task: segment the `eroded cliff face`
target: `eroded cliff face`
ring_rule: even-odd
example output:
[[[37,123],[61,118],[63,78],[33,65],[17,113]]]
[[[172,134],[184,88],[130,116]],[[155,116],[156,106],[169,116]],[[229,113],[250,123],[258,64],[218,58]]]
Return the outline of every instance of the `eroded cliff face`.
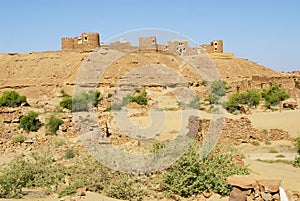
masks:
[[[87,53],[82,53],[58,51],[50,51],[48,52],[41,52],[21,54],[16,53],[12,54],[0,54],[0,91],[9,90],[16,90],[25,95],[26,95],[29,100],[35,100],[50,99],[54,96],[56,92],[63,88],[68,91],[72,91],[68,83],[72,83],[75,79],[79,68],[81,64],[87,56]]]
[[[7,90],[16,90],[27,97],[30,102],[53,100],[60,101],[57,97],[58,92],[62,89],[71,94],[73,86],[76,84],[77,75],[83,65],[88,66],[96,72],[103,62],[110,62],[112,58],[119,58],[110,64],[103,74],[97,79],[98,87],[102,87],[111,88],[128,72],[139,66],[145,66],[154,64],[169,68],[181,74],[186,82],[191,86],[202,96],[206,87],[201,85],[202,81],[206,79],[201,75],[195,73],[192,67],[182,59],[176,56],[161,52],[149,51],[145,51],[126,53],[106,48],[99,48],[90,53],[85,53],[62,51],[57,51],[41,52],[20,54],[16,53],[10,54],[0,54],[0,92]],[[295,96],[299,96],[300,84],[299,85],[300,75],[296,73],[290,74],[283,74],[272,70],[253,62],[243,59],[234,57],[233,54],[209,54],[210,58],[212,62],[217,68],[220,74],[220,78],[228,83],[231,87],[231,92],[238,90],[243,91],[253,87],[262,88],[267,86],[273,82],[277,82],[287,89]],[[162,79],[162,76],[154,76],[153,81]],[[203,68],[207,67],[203,62]],[[96,74],[90,76],[96,76]]]

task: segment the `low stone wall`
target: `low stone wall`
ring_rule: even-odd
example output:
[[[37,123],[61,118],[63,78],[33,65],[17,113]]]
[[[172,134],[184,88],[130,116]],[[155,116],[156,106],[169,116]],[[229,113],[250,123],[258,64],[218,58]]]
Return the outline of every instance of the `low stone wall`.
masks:
[[[264,201],[278,201],[282,198],[286,196],[289,201],[296,201],[300,200],[300,192],[295,191],[285,190],[281,187],[283,182],[280,180],[270,180],[272,179],[264,180],[257,180],[253,177],[246,175],[236,175],[227,178],[227,183],[233,186],[232,190],[230,194],[229,201],[257,201],[255,200]]]
[[[291,139],[287,131],[280,129],[261,130],[254,128],[250,120],[246,117],[242,117],[238,119],[230,119],[226,118],[223,123],[222,133],[220,137],[219,142],[226,142],[228,141],[236,145],[243,143],[250,143],[254,141],[268,141],[287,140]],[[206,135],[209,129],[211,120],[209,119],[200,119],[196,116],[192,116],[189,120],[191,125],[188,127],[195,129],[195,124],[199,124],[198,131],[198,135],[195,137],[201,141]]]

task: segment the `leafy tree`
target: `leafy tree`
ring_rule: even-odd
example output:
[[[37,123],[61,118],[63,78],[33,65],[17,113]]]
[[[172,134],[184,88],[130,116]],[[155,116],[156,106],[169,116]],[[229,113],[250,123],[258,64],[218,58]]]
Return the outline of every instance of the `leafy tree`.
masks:
[[[265,100],[265,107],[270,108],[271,108],[271,106],[277,105],[282,101],[289,98],[290,96],[290,94],[286,92],[286,90],[280,87],[278,83],[274,83],[276,84],[272,84],[269,88],[263,90],[261,94],[262,96]]]
[[[4,91],[1,97],[0,98],[0,106],[16,107],[21,105],[23,103],[27,103],[26,96],[22,96],[17,93],[18,92],[12,91]]]
[[[237,110],[239,106],[239,104],[245,104],[249,106],[250,107],[257,106],[259,103],[261,99],[261,95],[260,94],[257,90],[253,89],[251,89],[247,91],[242,93],[235,93],[230,96],[228,100],[225,104],[225,108],[231,113]]]
[[[38,113],[31,111],[26,115],[23,115],[20,119],[20,121],[19,128],[23,128],[25,131],[29,133],[31,131],[38,131],[38,130],[41,126],[41,122],[37,119],[38,115]]]

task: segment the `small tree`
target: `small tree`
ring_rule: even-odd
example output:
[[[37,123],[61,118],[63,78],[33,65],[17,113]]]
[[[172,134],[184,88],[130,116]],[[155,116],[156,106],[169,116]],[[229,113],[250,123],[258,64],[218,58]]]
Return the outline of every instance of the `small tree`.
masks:
[[[289,98],[290,96],[290,94],[286,92],[286,90],[280,87],[278,83],[274,83],[276,84],[272,84],[269,88],[263,90],[261,94],[262,96],[265,100],[265,107],[269,108],[270,110],[271,106],[277,105],[282,101]]]
[[[256,90],[255,89],[251,89],[247,91],[240,94],[241,93],[235,93],[230,96],[228,100],[225,104],[225,108],[231,113],[237,110],[239,106],[239,104],[245,104],[249,106],[250,107],[257,106],[259,103],[261,99],[260,93]]]
[[[225,96],[226,94],[226,82],[221,80],[216,80],[215,82],[214,80],[211,86],[211,93],[212,93],[218,96]]]
[[[225,96],[226,94],[226,82],[221,80],[216,80],[212,82],[211,87],[211,91],[209,95],[208,99],[211,105],[212,104],[218,104],[221,97],[221,96]]]
[[[38,113],[31,111],[26,115],[23,115],[20,119],[20,121],[19,128],[23,128],[25,131],[29,133],[31,131],[38,131],[38,130],[41,126],[41,122],[37,119],[38,115]]]
[[[22,103],[26,103],[26,97],[24,96],[20,96],[17,92],[13,91],[4,91],[1,97],[0,98],[0,106],[16,107],[21,105]]]

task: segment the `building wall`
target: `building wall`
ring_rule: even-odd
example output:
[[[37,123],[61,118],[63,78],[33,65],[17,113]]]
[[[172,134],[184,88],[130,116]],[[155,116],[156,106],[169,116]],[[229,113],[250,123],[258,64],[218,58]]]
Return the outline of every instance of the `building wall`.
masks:
[[[61,39],[62,45],[62,50],[82,51],[91,51],[98,47],[100,47],[100,38],[99,33],[85,33],[85,32],[81,34],[82,35],[77,37],[71,38],[63,38]]]
[[[223,53],[223,41],[221,40],[215,40],[211,42],[209,43],[211,44],[205,44],[201,45],[201,48],[205,50],[208,53]]]
[[[169,41],[167,47],[167,51],[173,54],[178,55],[188,55],[197,54],[198,52],[198,48],[196,47],[189,47],[188,41],[186,40],[176,40],[172,41]]]
[[[136,46],[132,46],[130,42],[128,42],[124,39],[120,39],[120,41],[117,41],[109,44],[108,47],[114,49],[121,51],[126,51],[124,52],[133,51],[137,51],[138,49],[138,47]]]
[[[140,37],[139,40],[139,50],[156,50],[156,51],[158,50],[157,45],[157,41],[155,36],[152,36],[148,37]]]

